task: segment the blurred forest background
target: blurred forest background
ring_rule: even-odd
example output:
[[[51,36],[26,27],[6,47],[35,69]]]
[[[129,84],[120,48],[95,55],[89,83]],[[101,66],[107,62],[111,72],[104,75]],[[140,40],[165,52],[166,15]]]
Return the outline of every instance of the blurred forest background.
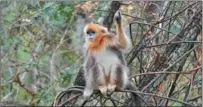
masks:
[[[36,1],[0,1],[0,36],[2,73],[1,71],[1,103],[5,105],[35,105],[48,106],[52,104],[57,94],[71,86],[83,62],[83,48],[84,40],[83,29],[86,23],[94,21],[106,25],[105,17],[117,10],[112,10],[112,1],[72,1],[54,2]],[[188,2],[184,1],[125,1],[116,3],[120,4],[117,8],[123,13],[124,29],[127,35],[131,38],[132,48],[125,55],[129,66],[132,72],[132,76],[130,77],[138,88],[139,94],[145,100],[147,105],[178,106],[185,104],[192,106],[200,106],[202,103],[201,97],[202,97],[201,87],[202,75],[201,77],[202,64],[202,1],[192,1]],[[110,22],[106,26],[112,31],[115,31],[115,24]],[[118,105],[121,105],[118,100]]]

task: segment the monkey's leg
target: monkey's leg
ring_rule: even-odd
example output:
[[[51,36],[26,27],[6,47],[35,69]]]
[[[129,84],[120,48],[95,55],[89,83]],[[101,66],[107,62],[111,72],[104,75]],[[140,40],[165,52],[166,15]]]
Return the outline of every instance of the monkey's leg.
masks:
[[[85,70],[85,81],[86,83],[83,95],[84,98],[87,99],[90,97],[93,92],[93,73],[92,69],[87,69],[89,70]]]
[[[113,91],[114,91],[116,87],[117,77],[117,73],[116,75],[117,71],[116,73],[117,65],[112,65],[111,69],[110,70],[110,75],[109,73],[110,76],[108,86],[108,91],[112,92]]]
[[[107,85],[105,77],[105,73],[104,70],[101,65],[98,65],[98,71],[94,73],[98,73],[95,75],[99,75],[96,77],[97,81],[98,87],[101,93],[106,96],[107,90]]]
[[[121,85],[117,83],[119,83],[119,79],[122,79],[118,77],[121,75],[122,75],[121,68],[117,66],[119,65],[116,64],[114,66],[113,64],[110,71],[110,75],[109,73],[110,77],[108,85],[108,91],[112,92],[113,91],[114,91],[117,86],[117,85]]]
[[[116,89],[114,88],[120,89],[124,89],[126,85],[129,81],[128,79],[127,72],[128,72],[126,68],[119,64],[115,64],[117,65],[113,65],[111,68],[110,75],[110,81],[108,85],[108,89],[109,91],[113,91]]]

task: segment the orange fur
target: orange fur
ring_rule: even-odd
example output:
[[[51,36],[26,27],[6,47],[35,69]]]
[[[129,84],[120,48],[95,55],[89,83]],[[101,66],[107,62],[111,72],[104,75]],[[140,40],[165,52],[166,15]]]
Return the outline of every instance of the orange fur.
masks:
[[[93,41],[92,39],[91,41],[87,39],[86,40],[87,50],[88,54],[90,52],[97,52],[103,49],[104,49],[110,45],[113,45],[120,49],[126,49],[127,47],[127,39],[123,31],[121,24],[117,24],[117,37],[115,38],[112,34],[108,32],[107,28],[101,25],[93,23],[87,25],[85,31],[86,31],[85,33],[89,31],[94,31],[96,32],[96,36]]]
[[[97,35],[96,36],[94,39],[94,40],[91,41],[87,40],[86,43],[87,41],[88,52],[94,52],[99,51],[103,49],[112,43],[113,43],[112,35],[108,32],[106,28],[102,26],[97,24],[92,23],[88,25],[86,29],[86,31],[90,31],[91,30],[95,31]]]
[[[108,38],[102,35],[97,35],[97,37],[92,41],[88,41],[88,51],[98,51],[104,49],[106,48],[104,47],[106,47],[113,41]]]
[[[92,30],[98,33],[103,33],[101,31],[102,29],[106,30],[108,29],[98,24],[92,23],[90,24],[88,24],[87,27],[86,31]]]

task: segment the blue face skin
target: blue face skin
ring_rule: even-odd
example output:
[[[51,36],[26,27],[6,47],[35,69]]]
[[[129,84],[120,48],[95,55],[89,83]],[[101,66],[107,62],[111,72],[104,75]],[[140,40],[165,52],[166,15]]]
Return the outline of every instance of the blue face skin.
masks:
[[[87,34],[87,38],[91,40],[93,40],[96,35],[96,32],[94,31],[88,31]]]

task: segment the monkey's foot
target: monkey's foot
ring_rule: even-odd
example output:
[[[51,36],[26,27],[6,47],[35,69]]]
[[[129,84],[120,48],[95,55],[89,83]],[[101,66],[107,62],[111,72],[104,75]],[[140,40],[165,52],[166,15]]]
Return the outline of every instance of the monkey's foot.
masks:
[[[116,86],[116,84],[108,84],[108,91],[113,92],[115,90]]]
[[[107,87],[105,86],[99,86],[99,89],[101,93],[105,96],[107,95]]]
[[[83,94],[83,98],[86,100],[90,98],[90,97],[93,92],[93,90],[91,90],[85,89]]]

